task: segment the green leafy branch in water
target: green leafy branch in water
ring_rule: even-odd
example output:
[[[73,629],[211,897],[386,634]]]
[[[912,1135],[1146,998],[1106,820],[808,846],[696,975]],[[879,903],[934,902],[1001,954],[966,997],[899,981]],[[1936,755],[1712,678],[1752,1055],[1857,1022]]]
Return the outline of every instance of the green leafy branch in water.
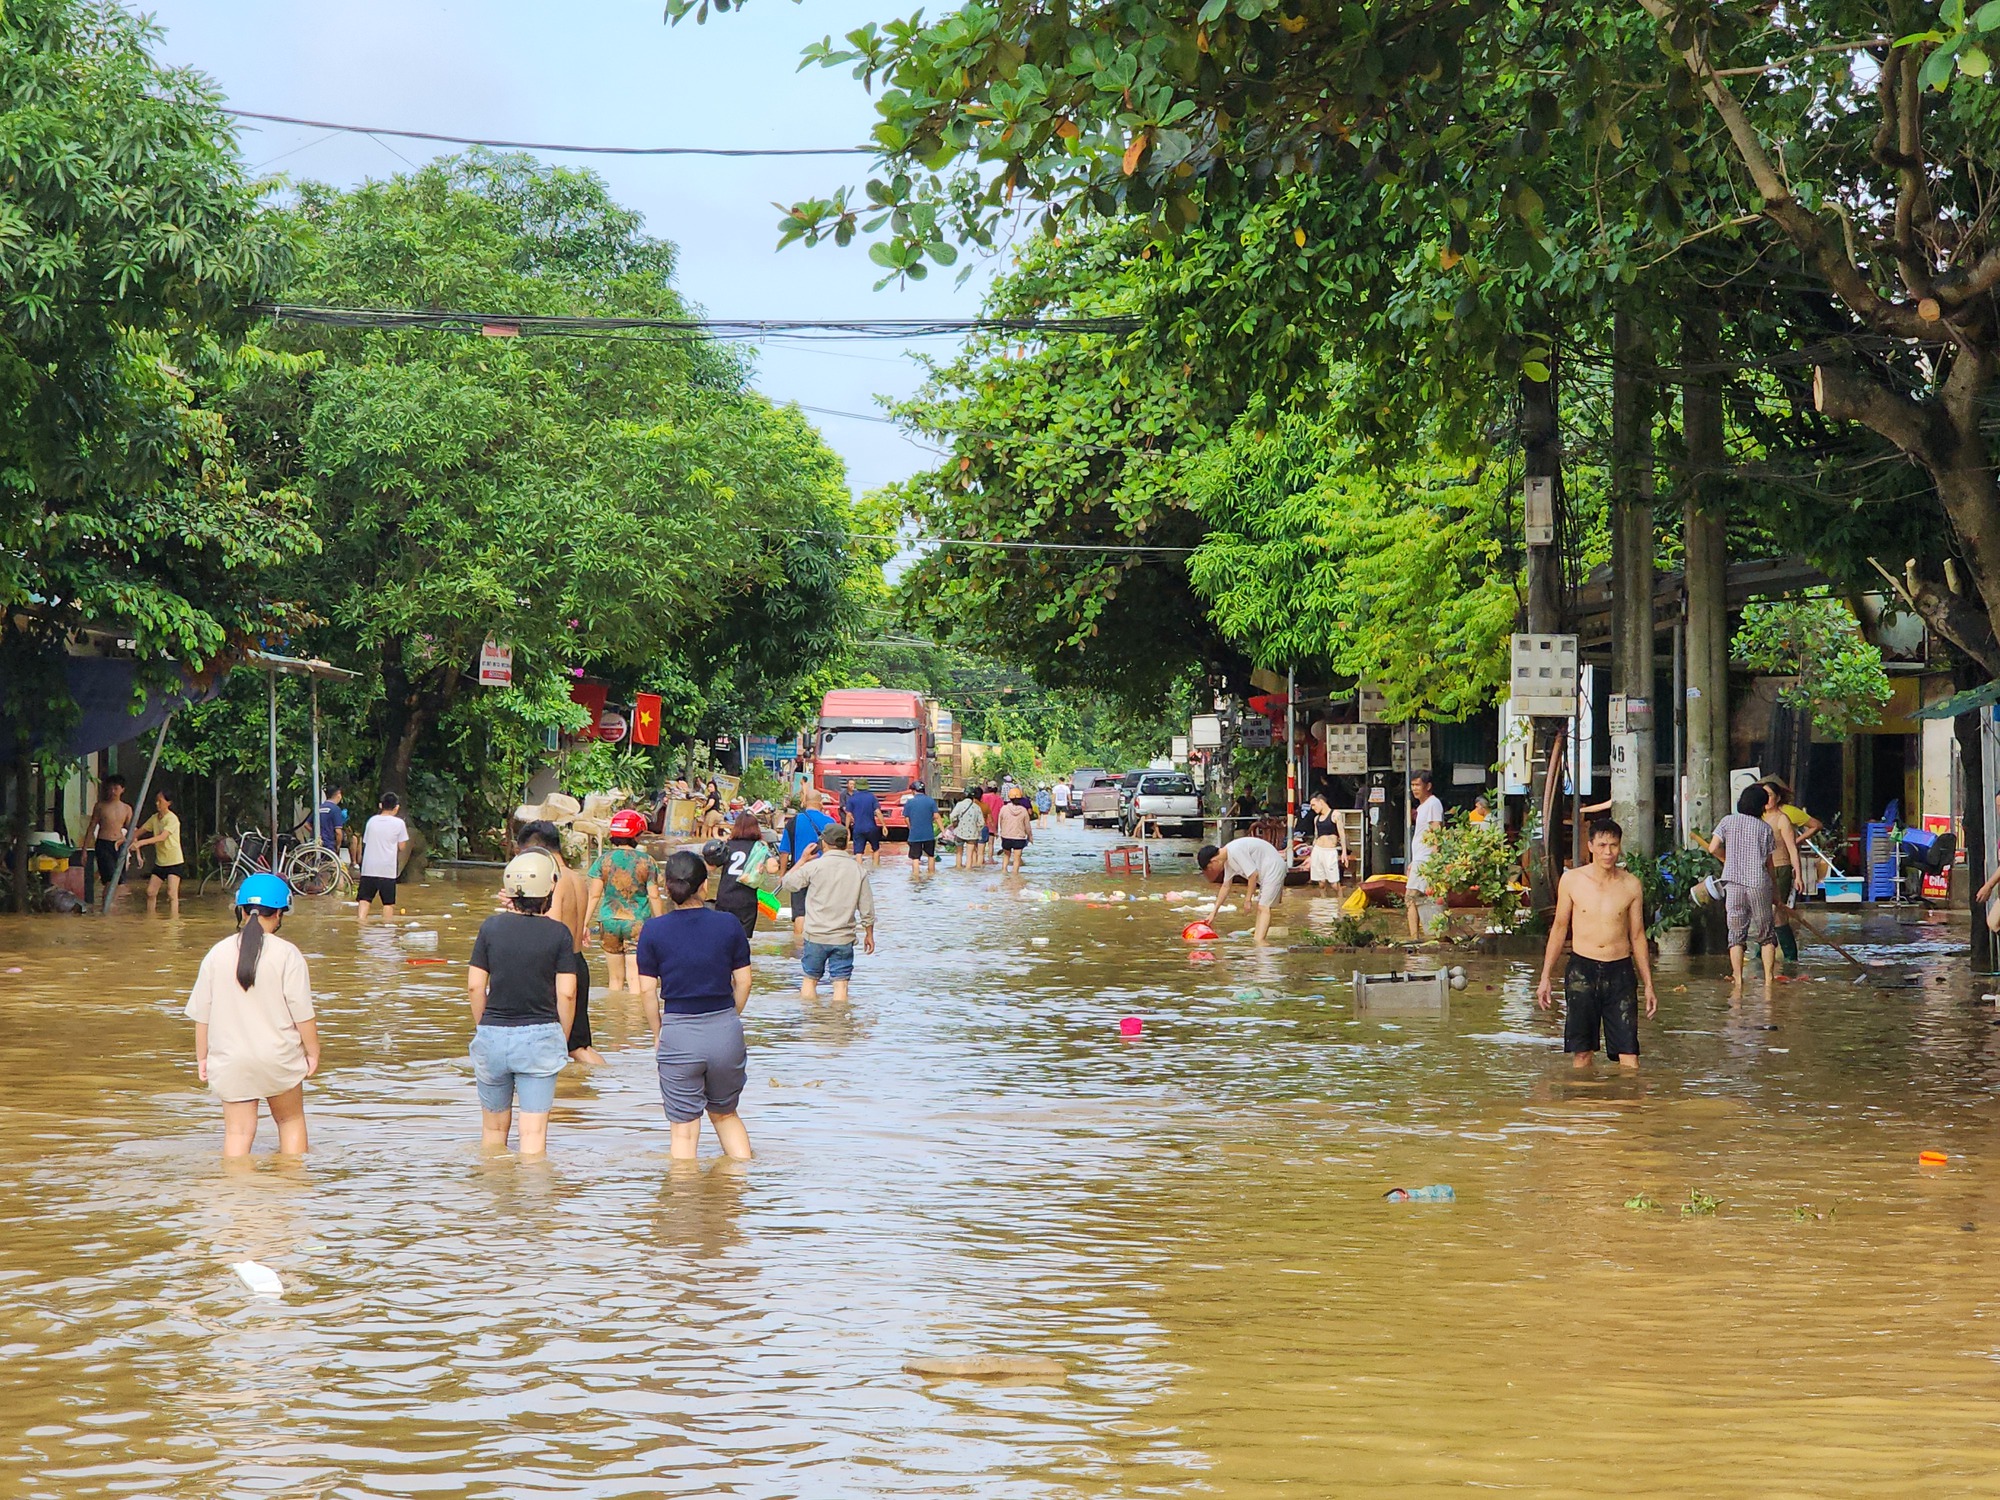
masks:
[[[1810,711],[1817,731],[1838,739],[1880,721],[1880,709],[1892,695],[1879,648],[1864,637],[1852,612],[1841,602],[1826,598],[1776,603],[1754,602],[1745,607],[1742,623],[1731,642],[1731,655],[1758,672],[1795,677],[1796,681],[1780,690],[1779,699],[1794,708]]]
[[[1657,1210],[1662,1206],[1648,1194],[1640,1193],[1626,1200],[1624,1207],[1636,1212],[1648,1212]]]
[[[1687,1203],[1681,1206],[1681,1217],[1714,1216],[1721,1205],[1717,1198],[1698,1188],[1691,1188]]]

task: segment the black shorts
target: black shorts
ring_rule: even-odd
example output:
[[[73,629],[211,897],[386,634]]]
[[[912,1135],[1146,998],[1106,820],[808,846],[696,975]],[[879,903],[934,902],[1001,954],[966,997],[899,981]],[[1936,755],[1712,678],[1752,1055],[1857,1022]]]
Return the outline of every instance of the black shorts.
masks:
[[[853,833],[854,845],[857,853],[873,849],[879,851],[883,843],[883,832],[878,825],[866,829],[856,828]]]
[[[95,840],[92,852],[99,883],[109,883],[116,869],[120,842],[116,840],[106,839]]]
[[[1000,842],[1003,851],[1016,851],[1025,849],[1029,843],[1029,839],[1002,838]]]
[[[1611,1056],[1639,1056],[1637,972],[1632,957],[1603,961],[1571,954],[1566,972],[1564,996],[1565,1016],[1564,1052],[1590,1054],[1597,1052],[1601,1029],[1605,1053]]]
[[[923,840],[910,840],[907,846],[909,858],[913,860],[926,859],[935,859],[937,850],[937,842],[934,838]]]
[[[397,881],[395,877],[382,877],[363,875],[358,878],[357,903],[365,904],[379,897],[386,906],[392,906],[396,903]]]
[[[164,880],[171,878],[185,878],[187,871],[185,863],[170,865],[155,865],[150,873],[152,877]]]
[[[591,974],[586,955],[580,952],[572,952],[572,969],[577,981],[574,1015],[567,1039],[567,1049],[572,1052],[592,1046],[592,1032],[589,1019],[588,1004],[591,986]]]
[[[793,890],[791,894],[791,911],[794,921],[804,921],[806,909],[807,890],[803,888]]]
[[[738,886],[731,892],[731,899],[726,902],[719,900],[715,903],[715,908],[737,919],[742,926],[747,938],[754,935],[760,910],[753,888]]]

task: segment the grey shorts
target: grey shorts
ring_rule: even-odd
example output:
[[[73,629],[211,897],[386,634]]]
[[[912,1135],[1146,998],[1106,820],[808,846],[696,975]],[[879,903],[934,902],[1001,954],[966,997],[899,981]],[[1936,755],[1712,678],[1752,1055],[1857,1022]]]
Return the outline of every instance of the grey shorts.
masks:
[[[1734,882],[1723,882],[1729,947],[1768,946],[1775,943],[1772,892],[1768,884],[1749,886]]]
[[[734,1114],[746,1082],[747,1054],[740,1017],[733,1007],[694,1014],[664,1014],[656,1058],[664,1112],[671,1123],[686,1123],[698,1120],[704,1112]]]

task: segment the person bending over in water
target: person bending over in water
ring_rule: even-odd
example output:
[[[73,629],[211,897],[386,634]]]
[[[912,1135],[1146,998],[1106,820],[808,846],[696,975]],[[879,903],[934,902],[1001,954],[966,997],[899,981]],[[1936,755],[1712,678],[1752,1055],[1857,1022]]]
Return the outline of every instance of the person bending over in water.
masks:
[[[1264,839],[1244,835],[1223,846],[1203,845],[1196,854],[1196,865],[1210,882],[1220,885],[1209,919],[1211,924],[1219,917],[1233,879],[1242,878],[1246,884],[1246,898],[1255,902],[1254,941],[1260,945],[1267,941],[1273,911],[1282,899],[1288,867],[1284,853]]]
[[[1563,873],[1536,1002],[1543,1011],[1551,1007],[1553,972],[1568,937],[1572,947],[1565,978],[1565,1051],[1572,1054],[1576,1068],[1589,1067],[1598,1048],[1601,1029],[1605,1051],[1627,1069],[1638,1068],[1637,990],[1643,984],[1646,1017],[1652,1019],[1657,1007],[1644,928],[1643,890],[1636,876],[1619,867],[1623,831],[1616,822],[1604,817],[1590,825],[1590,863]]]
[[[308,1149],[302,1085],[317,1069],[320,1054],[306,959],[296,946],[276,934],[292,901],[288,883],[272,873],[245,878],[234,899],[239,932],[216,943],[204,957],[184,1013],[194,1021],[198,1075],[223,1102],[226,1158],[249,1155],[257,1131],[259,1099],[267,1105],[278,1130],[280,1152],[300,1155]]]

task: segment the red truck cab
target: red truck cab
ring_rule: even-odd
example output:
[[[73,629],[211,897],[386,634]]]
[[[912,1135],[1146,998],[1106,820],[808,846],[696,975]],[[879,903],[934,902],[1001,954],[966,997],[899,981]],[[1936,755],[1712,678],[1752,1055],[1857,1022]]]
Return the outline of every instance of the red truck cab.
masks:
[[[813,780],[826,799],[825,810],[837,816],[848,792],[865,788],[879,798],[881,823],[885,832],[908,831],[901,803],[916,782],[922,781],[929,792],[937,793],[935,753],[927,705],[921,693],[886,689],[832,690],[824,696],[816,733]]]

